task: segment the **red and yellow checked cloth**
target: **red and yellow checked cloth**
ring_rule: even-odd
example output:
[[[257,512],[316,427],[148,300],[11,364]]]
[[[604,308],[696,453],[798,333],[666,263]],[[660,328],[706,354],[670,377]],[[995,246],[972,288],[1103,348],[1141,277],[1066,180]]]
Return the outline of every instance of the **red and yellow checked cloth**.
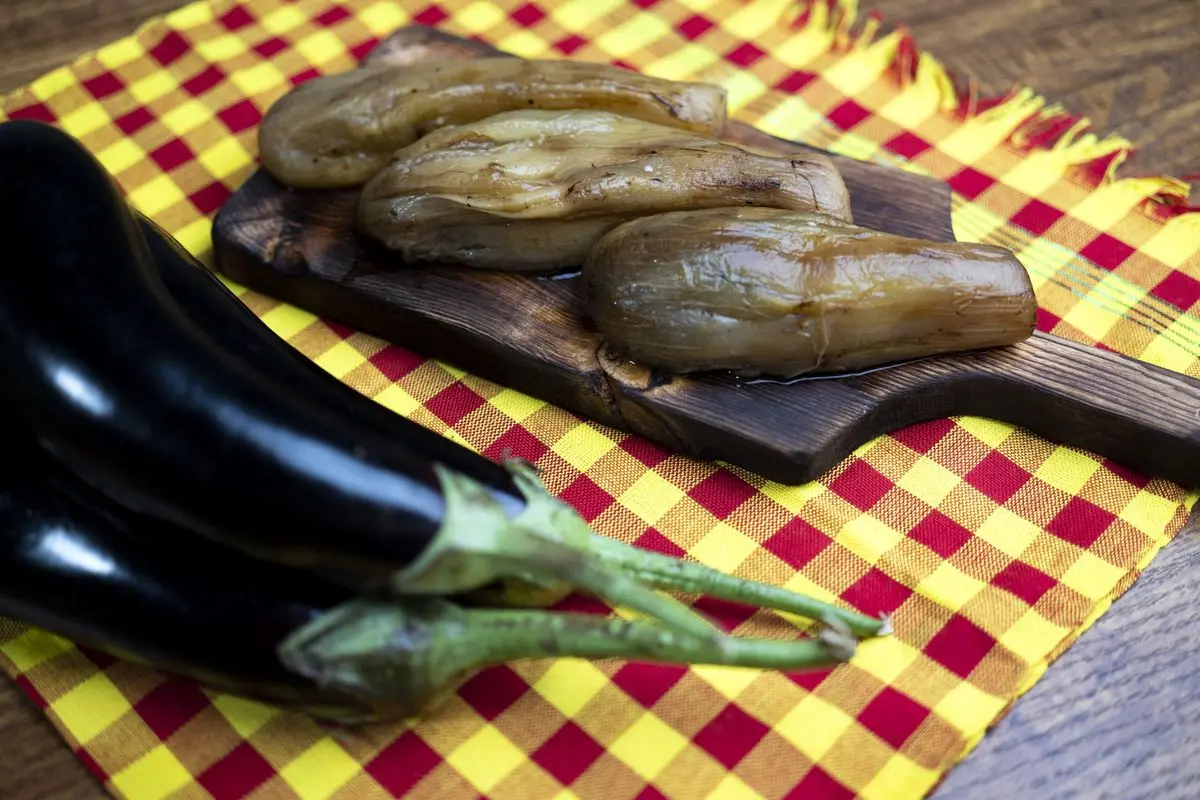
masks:
[[[44,632],[9,624],[0,631],[0,664],[46,711],[71,747],[114,795],[129,798],[474,798],[629,800],[636,798],[918,798],[927,793],[1178,531],[1194,495],[983,419],[956,419],[914,427],[868,444],[818,482],[794,488],[676,457],[542,403],[235,287],[269,325],[334,374],[395,410],[494,457],[507,448],[542,465],[550,484],[602,533],[841,601],[868,613],[894,612],[897,635],[865,645],[853,662],[833,671],[795,677],[757,671],[546,659],[489,670],[469,680],[440,715],[412,728],[381,726],[334,735],[311,722],[79,649]],[[1200,320],[1186,314],[1200,299],[1200,214],[1188,213],[1186,185],[1164,178],[1115,178],[1128,143],[1088,135],[1083,124],[1025,91],[987,102],[959,88],[902,32],[879,36],[876,18],[857,19],[853,4],[786,0],[217,0],[191,5],[3,99],[5,116],[53,120],[96,152],[138,207],[208,259],[211,215],[255,167],[255,128],[264,110],[295,82],[351,67],[379,38],[408,23],[429,23],[524,56],[612,61],[661,76],[715,80],[728,87],[733,113],[771,133],[938,176],[956,189],[954,220],[960,239],[1006,244],[1035,278],[1043,329],[1200,376]],[[782,631],[782,619],[710,604],[706,609],[740,632]]]

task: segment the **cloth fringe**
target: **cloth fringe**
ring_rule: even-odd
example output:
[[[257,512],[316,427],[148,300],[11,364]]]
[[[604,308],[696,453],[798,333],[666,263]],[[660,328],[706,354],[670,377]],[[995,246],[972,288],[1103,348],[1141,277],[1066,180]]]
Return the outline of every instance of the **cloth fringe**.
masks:
[[[955,119],[960,126],[974,134],[1024,154],[1037,153],[1044,157],[1046,167],[1091,189],[1109,191],[1127,201],[1132,197],[1140,198],[1132,206],[1164,223],[1163,236],[1178,235],[1192,237],[1200,233],[1200,207],[1189,204],[1191,187],[1186,179],[1163,175],[1119,176],[1118,171],[1137,150],[1133,143],[1118,135],[1099,136],[1091,131],[1091,120],[1085,116],[1076,116],[1027,87],[1018,86],[999,96],[984,96],[976,80],[963,81],[934,56],[922,50],[910,31],[903,24],[881,36],[884,19],[877,11],[861,14],[856,0],[801,0],[787,12],[791,20],[783,20],[815,55],[833,54],[848,58],[885,59],[890,77],[915,101]]]

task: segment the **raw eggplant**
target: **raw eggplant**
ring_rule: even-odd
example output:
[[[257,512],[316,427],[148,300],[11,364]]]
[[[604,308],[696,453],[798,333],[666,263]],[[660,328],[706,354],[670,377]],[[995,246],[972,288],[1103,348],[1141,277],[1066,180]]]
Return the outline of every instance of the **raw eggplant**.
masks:
[[[95,487],[128,507],[297,566],[329,565],[380,579],[418,556],[433,537],[446,513],[431,450],[408,447],[399,435],[383,446],[346,416],[323,411],[219,348],[170,300],[134,218],[109,175],[76,141],[54,127],[17,120],[0,126],[0,228],[10,256],[0,276],[0,372],[7,401],[45,447]]]
[[[449,440],[425,426],[411,422],[329,374],[265,325],[221,280],[156,223],[139,214],[138,220],[158,275],[176,304],[216,345],[258,373],[334,413],[353,418],[358,425],[369,430],[382,441],[394,439],[415,450],[436,455],[438,461],[484,485],[512,517],[526,505],[510,471],[494,461],[457,445],[447,446]]]
[[[251,559],[147,518],[135,521],[57,466],[31,440],[0,429],[0,613],[91,648],[199,681],[214,688],[321,717],[348,721],[370,719],[382,711],[339,691],[323,688],[282,664],[276,649],[288,636],[353,598],[345,588],[312,575]]]
[[[4,463],[0,471],[0,614],[87,647],[195,681],[210,688],[334,722],[352,724],[429,714],[471,671],[512,660],[553,656],[644,659],[657,662],[727,664],[800,671],[830,667],[853,656],[857,643],[846,631],[824,630],[818,637],[799,641],[757,641],[720,636],[715,641],[671,633],[651,624],[584,615],[462,608],[439,598],[380,599],[361,597],[308,572],[263,562],[114,505],[45,455],[30,438],[10,427],[0,432]]]
[[[277,335],[249,310],[220,280],[157,224],[138,216],[158,273],[175,302],[217,345],[256,371],[336,414],[349,415],[384,441],[398,436],[419,449],[436,454],[440,461],[491,490],[495,499],[515,516],[527,503],[511,470],[457,445],[449,446],[442,436],[391,411],[330,375]],[[586,545],[601,550],[593,556],[634,573],[649,586],[695,592],[809,616],[827,616],[839,619],[858,635],[873,636],[884,630],[882,621],[844,612],[841,608],[816,604],[806,597],[765,584],[737,579],[691,562],[685,562],[630,548],[612,540],[589,537]],[[508,604],[550,603],[564,592],[529,592],[527,586],[518,586],[516,591],[498,593]],[[498,586],[488,586],[487,598],[496,599]]]

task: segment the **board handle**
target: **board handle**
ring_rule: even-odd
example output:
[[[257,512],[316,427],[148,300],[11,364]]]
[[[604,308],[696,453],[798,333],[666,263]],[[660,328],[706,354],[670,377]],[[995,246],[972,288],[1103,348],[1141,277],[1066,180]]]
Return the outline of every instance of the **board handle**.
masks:
[[[945,406],[945,415],[980,416],[1022,427],[1046,440],[1092,452],[1150,477],[1161,477],[1191,488],[1200,486],[1200,382],[1190,376],[1038,331],[1029,339],[1014,345],[904,365],[902,369],[886,370],[853,378],[860,389],[877,400],[875,424],[890,427],[939,415],[938,406]]]

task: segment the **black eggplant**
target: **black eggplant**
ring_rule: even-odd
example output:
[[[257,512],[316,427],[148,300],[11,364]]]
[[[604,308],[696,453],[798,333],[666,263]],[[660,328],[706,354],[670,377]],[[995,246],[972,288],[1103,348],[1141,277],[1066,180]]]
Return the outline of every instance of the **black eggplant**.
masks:
[[[2,429],[0,464],[0,614],[54,633],[82,645],[200,681],[208,686],[325,718],[352,720],[373,718],[377,709],[335,689],[325,689],[280,663],[277,647],[292,633],[353,598],[347,588],[303,572],[254,560],[150,519],[135,520],[59,467],[31,440]]]
[[[140,214],[135,214],[160,280],[176,304],[217,346],[253,370],[333,413],[353,418],[356,424],[385,441],[393,439],[416,451],[435,455],[438,461],[482,484],[511,517],[517,515],[526,504],[511,473],[499,464],[451,441],[430,429],[405,419],[335,378],[272,331],[223,284],[219,278],[156,223]]]
[[[139,215],[140,223],[161,280],[182,311],[220,347],[261,374],[335,413],[349,415],[383,441],[401,436],[405,442],[480,483],[513,517],[527,505],[513,471],[448,440],[431,430],[398,415],[329,374],[274,333],[209,270],[160,226]],[[860,636],[872,636],[886,631],[883,621],[862,617],[773,586],[735,578],[692,562],[683,562],[626,546],[616,541],[589,536],[584,544],[599,558],[634,575],[650,586],[694,592],[813,617],[835,617]],[[521,603],[527,597],[546,604],[562,593],[527,592],[523,585],[500,595],[509,603]],[[490,590],[485,596],[495,598],[498,592]]]
[[[818,638],[793,642],[758,642],[722,638],[717,643],[668,631],[651,624],[584,615],[465,609],[439,598],[367,599],[309,572],[260,561],[114,505],[47,456],[32,440],[10,427],[0,432],[0,613],[89,647],[197,681],[202,685],[326,720],[349,724],[426,714],[471,671],[510,660],[554,656],[639,658],[672,663],[733,663],[791,670],[823,668],[847,659],[855,650],[856,641],[847,631],[824,631]]]
[[[65,133],[38,123],[10,122],[0,126],[0,232],[10,251],[6,269],[0,272],[0,369],[5,397],[46,448],[96,488],[126,506],[268,558],[296,566],[332,568],[377,586],[420,557],[456,508],[452,508],[443,482],[463,477],[441,467],[435,453],[412,446],[400,434],[383,441],[346,414],[329,413],[219,347],[172,302],[132,214],[111,178],[87,151]],[[463,480],[467,493],[477,484]]]
[[[266,377],[337,414],[351,416],[359,426],[370,430],[382,440],[394,439],[415,450],[436,455],[437,460],[486,487],[511,517],[517,515],[526,504],[510,472],[495,462],[452,442],[430,429],[408,421],[334,377],[274,333],[222,283],[220,279],[159,225],[140,214],[136,215],[160,280],[181,310],[223,350]]]
[[[202,535],[262,559],[336,575],[358,590],[386,589],[404,595],[445,595],[470,591],[504,578],[582,588],[698,636],[716,637],[706,620],[649,587],[716,588],[711,594],[754,601],[828,621],[843,620],[862,636],[881,633],[881,623],[779,588],[742,581],[695,565],[639,551],[594,534],[571,509],[550,496],[526,464],[506,464],[523,503],[516,515],[477,479],[447,465],[443,452],[466,458],[457,444],[416,431],[417,424],[393,414],[386,433],[331,402],[332,388],[308,395],[316,376],[284,341],[293,367],[237,344],[232,312],[236,298],[224,296],[231,313],[204,327],[185,311],[167,287],[135,217],[100,164],[69,135],[41,123],[14,121],[0,124],[0,227],[11,256],[0,277],[0,392],[45,448],[87,483],[126,508]],[[256,320],[260,337],[275,335]]]

